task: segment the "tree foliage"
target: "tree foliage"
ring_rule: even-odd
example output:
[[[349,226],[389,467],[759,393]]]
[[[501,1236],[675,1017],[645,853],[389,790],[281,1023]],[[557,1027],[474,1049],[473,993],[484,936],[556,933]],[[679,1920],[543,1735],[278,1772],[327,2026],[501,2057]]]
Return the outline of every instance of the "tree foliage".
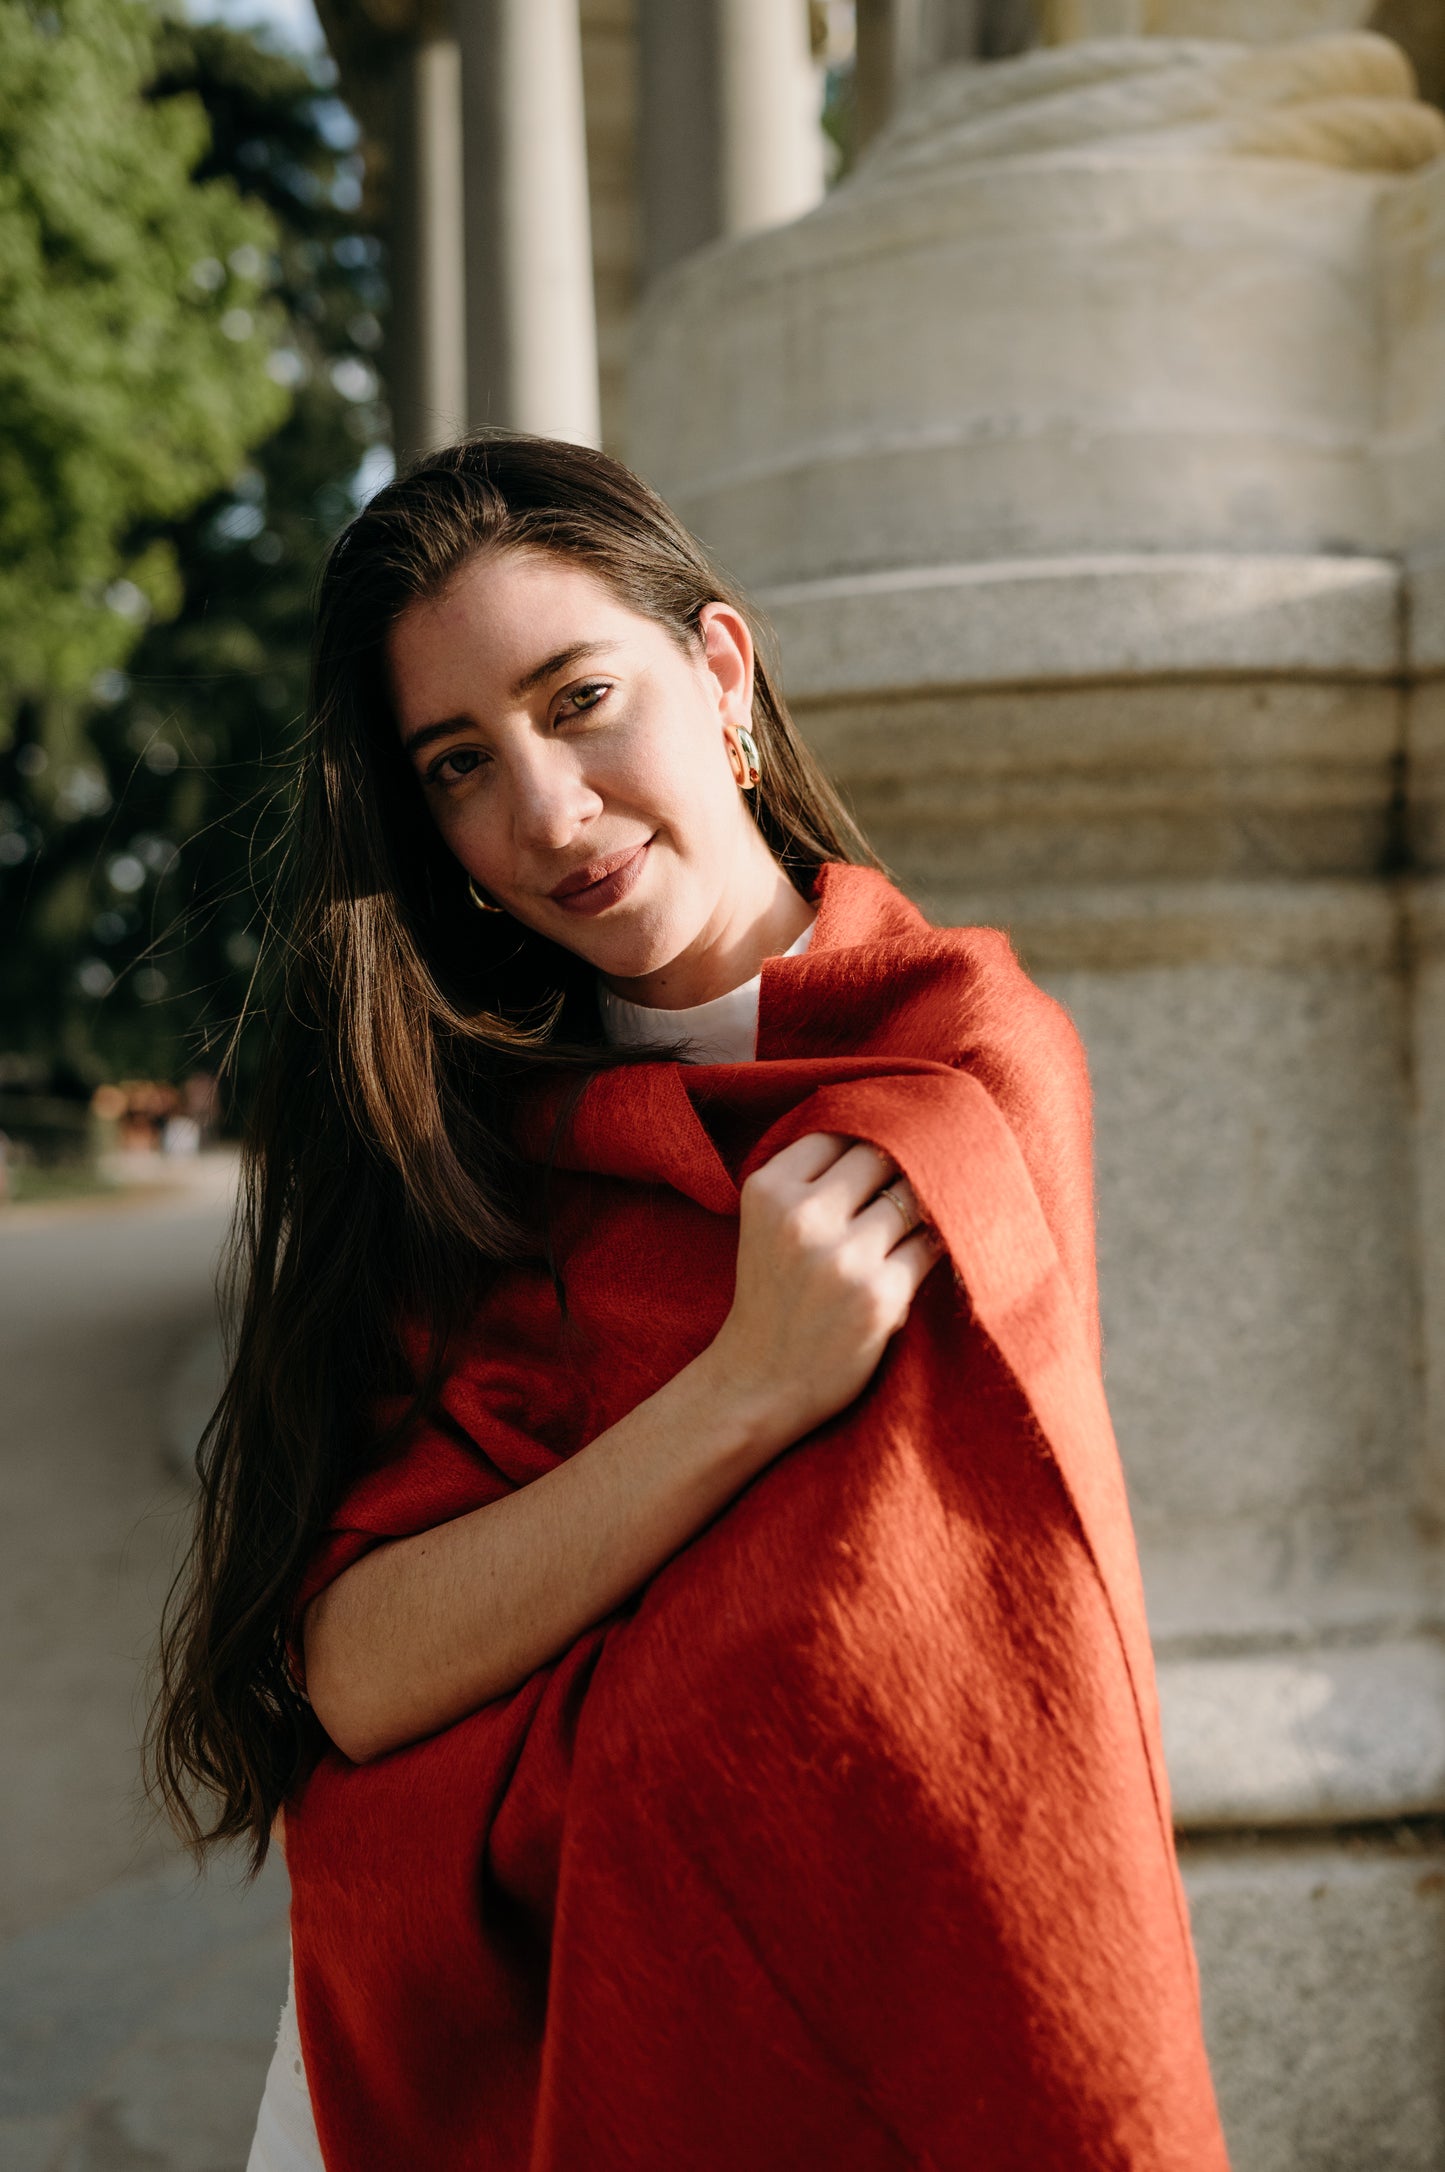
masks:
[[[126,655],[143,611],[173,609],[179,595],[174,553],[147,525],[175,518],[236,470],[248,446],[280,420],[286,395],[257,365],[275,329],[260,297],[275,230],[260,208],[219,177],[199,185],[191,177],[206,148],[206,113],[196,96],[144,99],[162,24],[139,0],[12,0],[0,10],[0,486],[0,681],[17,690],[71,689]]]
[[[248,422],[211,438],[212,466],[191,465],[189,490],[166,518],[139,508],[113,530],[137,590],[150,553],[178,569],[169,614],[149,612],[122,670],[114,648],[86,651],[90,677],[78,694],[71,658],[15,705],[15,740],[0,762],[0,1049],[14,1079],[28,1072],[89,1084],[104,1076],[174,1076],[218,1053],[245,995],[288,776],[294,722],[304,705],[311,585],[324,545],[352,509],[357,463],[387,434],[375,366],[385,296],[378,243],[357,229],[358,176],[351,119],[309,68],[227,28],[159,21],[145,50],[147,112],[183,116],[189,165],[184,184],[212,222],[202,254],[192,213],[178,222],[171,304],[188,324],[209,325],[210,346],[193,349],[177,404],[202,415],[218,395]],[[232,309],[251,317],[250,335],[233,340],[222,327]],[[56,460],[77,458],[75,444],[55,428]],[[128,24],[130,4],[85,3]],[[47,439],[19,455],[39,474]],[[205,439],[187,423],[182,450]]]

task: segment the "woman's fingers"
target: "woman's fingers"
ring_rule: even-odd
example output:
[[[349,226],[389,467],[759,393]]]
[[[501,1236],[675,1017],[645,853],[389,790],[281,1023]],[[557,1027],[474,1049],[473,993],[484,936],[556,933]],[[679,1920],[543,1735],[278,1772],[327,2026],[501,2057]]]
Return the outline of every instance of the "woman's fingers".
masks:
[[[847,1216],[857,1216],[883,1187],[898,1176],[897,1165],[887,1154],[869,1142],[857,1141],[829,1168],[819,1183],[820,1191],[826,1189],[831,1203]]]
[[[873,1143],[830,1133],[808,1133],[772,1158],[766,1167],[780,1177],[815,1188],[852,1228],[850,1234],[866,1233],[892,1258],[924,1224],[915,1192],[893,1158]],[[931,1231],[925,1232],[933,1248],[926,1263],[930,1265],[941,1247]],[[910,1253],[910,1262],[922,1256]]]
[[[881,1240],[884,1251],[892,1253],[922,1223],[923,1217],[915,1195],[906,1178],[895,1174],[856,1218],[856,1227]]]
[[[813,1182],[835,1165],[856,1143],[845,1135],[816,1132],[803,1135],[773,1156],[762,1166],[778,1176],[804,1183]]]
[[[890,1153],[865,1138],[846,1138],[837,1132],[807,1132],[767,1162],[767,1171],[785,1183],[811,1187],[843,1221],[857,1221],[883,1237],[885,1252],[922,1221],[915,1193]],[[898,1229],[891,1229],[891,1217]]]
[[[946,1246],[931,1225],[923,1224],[889,1253],[889,1266],[903,1269],[910,1287],[910,1299],[946,1250]]]

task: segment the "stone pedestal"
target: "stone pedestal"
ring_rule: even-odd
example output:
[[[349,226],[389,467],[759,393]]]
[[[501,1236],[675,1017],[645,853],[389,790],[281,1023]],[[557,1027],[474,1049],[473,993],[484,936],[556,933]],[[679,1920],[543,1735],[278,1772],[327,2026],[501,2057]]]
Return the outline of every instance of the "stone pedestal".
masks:
[[[1445,2157],[1445,1650],[1440,1541],[1445,1465],[1445,555],[1445,129],[1384,40],[1342,32],[1280,47],[1088,34],[1074,45],[938,78],[811,218],[683,265],[655,292],[636,345],[632,450],[641,467],[770,610],[795,711],[900,879],[939,920],[1001,923],[1081,1025],[1095,1075],[1107,1374],[1140,1536],[1218,2080],[1239,2172],[1436,2172]],[[1270,0],[1274,25],[1359,20],[1345,0]]]

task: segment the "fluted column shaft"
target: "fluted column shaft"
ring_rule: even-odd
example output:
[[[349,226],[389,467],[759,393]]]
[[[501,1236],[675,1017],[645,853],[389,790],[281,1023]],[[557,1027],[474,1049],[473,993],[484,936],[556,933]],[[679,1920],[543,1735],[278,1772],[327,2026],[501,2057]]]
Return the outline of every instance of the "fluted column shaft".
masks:
[[[1036,0],[857,0],[856,139],[860,148],[874,137],[935,67],[952,61],[997,59],[1019,53],[1033,42],[1043,20]],[[1090,0],[1043,0],[1043,15],[1058,7],[1088,4]],[[1143,6],[1143,0],[1117,0],[1120,6]]]
[[[448,442],[465,427],[467,409],[460,66],[457,44],[450,37],[434,33],[406,46],[396,65],[392,176],[393,341],[390,376],[395,442],[400,461]]]
[[[825,183],[819,76],[810,53],[807,10],[802,0],[640,0],[641,71],[639,144],[643,269],[649,278],[710,240],[780,224],[799,216],[821,198]]]
[[[800,217],[822,196],[825,180],[817,73],[811,58],[806,8],[795,0],[717,0],[721,120],[718,143],[721,232],[732,236]]]
[[[473,427],[496,425],[595,444],[599,433],[597,356],[578,0],[456,0],[455,23],[460,47],[466,204],[466,306],[469,419]]]

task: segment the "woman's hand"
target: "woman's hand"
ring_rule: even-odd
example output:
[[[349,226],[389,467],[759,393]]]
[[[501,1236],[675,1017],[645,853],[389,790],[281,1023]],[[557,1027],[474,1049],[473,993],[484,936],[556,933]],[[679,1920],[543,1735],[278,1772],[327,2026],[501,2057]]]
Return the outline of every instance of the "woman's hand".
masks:
[[[841,1410],[860,1393],[874,1373],[890,1338],[905,1321],[916,1291],[944,1249],[935,1232],[923,1223],[912,1190],[880,1148],[833,1134],[809,1133],[776,1155],[746,1180],[742,1188],[735,1300],[725,1324],[700,1362],[715,1371],[718,1392],[746,1414],[765,1460]]]

